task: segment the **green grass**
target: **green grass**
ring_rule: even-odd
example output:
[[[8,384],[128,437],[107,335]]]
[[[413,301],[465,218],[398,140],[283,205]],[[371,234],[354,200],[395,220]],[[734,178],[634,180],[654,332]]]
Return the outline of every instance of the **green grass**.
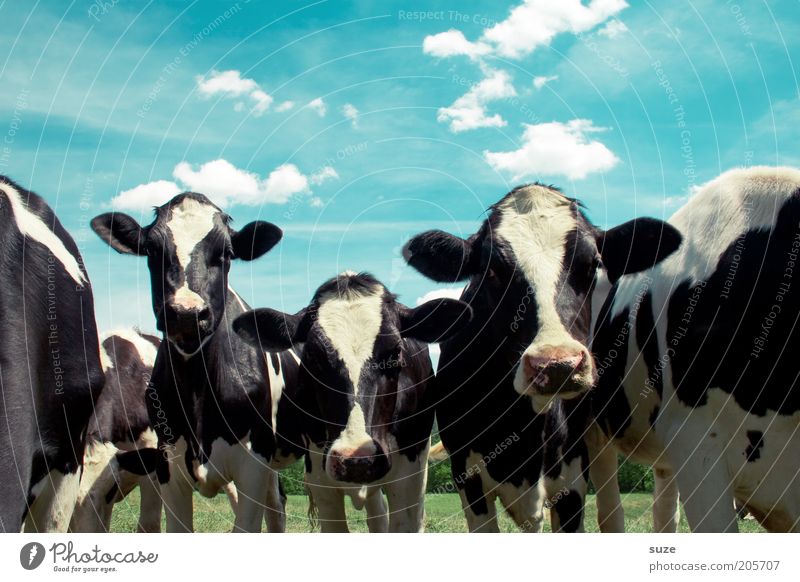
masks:
[[[426,498],[426,532],[466,532],[466,523],[461,510],[460,500],[458,494],[428,494]],[[194,500],[194,520],[196,532],[226,532],[232,530],[233,514],[224,494],[210,500],[195,493]],[[653,495],[645,493],[630,493],[622,495],[625,511],[626,532],[652,532],[651,504]],[[116,506],[112,522],[112,532],[134,532],[138,515],[139,495],[137,490]],[[301,495],[289,495],[287,510],[287,532],[311,532],[307,516],[307,498]],[[348,500],[347,509],[350,531],[366,532],[365,514],[353,509]],[[586,530],[590,532],[598,532],[594,495],[588,495],[587,507]],[[501,532],[519,531],[498,505]],[[763,530],[754,520],[739,521],[740,532],[758,532]],[[690,531],[682,513],[680,528],[681,533]],[[545,531],[550,531],[549,524],[545,524]]]

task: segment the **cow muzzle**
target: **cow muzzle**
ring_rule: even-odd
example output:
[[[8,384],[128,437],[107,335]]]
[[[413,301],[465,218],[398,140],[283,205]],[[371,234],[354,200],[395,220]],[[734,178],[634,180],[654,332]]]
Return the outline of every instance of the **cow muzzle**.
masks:
[[[594,366],[589,352],[584,347],[547,347],[526,351],[522,356],[514,382],[515,389],[519,394],[537,397],[550,397],[573,398],[591,389],[594,382]]]
[[[387,474],[390,468],[389,459],[379,444],[374,440],[355,447],[332,447],[326,458],[326,472],[334,480],[344,482],[362,484],[373,482]]]
[[[187,309],[174,305],[167,305],[164,310],[165,331],[168,339],[185,354],[193,354],[198,351],[205,341],[214,331],[212,314],[209,308],[205,306],[198,308]]]

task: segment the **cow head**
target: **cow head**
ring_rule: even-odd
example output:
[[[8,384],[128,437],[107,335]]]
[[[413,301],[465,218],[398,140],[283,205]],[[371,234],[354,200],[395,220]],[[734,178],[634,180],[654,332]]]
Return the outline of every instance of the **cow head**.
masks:
[[[595,365],[588,347],[591,321],[591,297],[599,277],[604,276],[613,282],[623,275],[644,270],[664,259],[678,248],[682,239],[676,229],[662,221],[648,218],[636,219],[606,231],[595,228],[585,216],[578,202],[565,196],[555,188],[534,184],[516,188],[491,208],[490,215],[477,233],[465,240],[441,231],[429,231],[413,237],[404,248],[404,256],[409,264],[428,277],[438,282],[452,282],[470,279],[467,294],[474,309],[487,310],[485,328],[513,347],[511,361],[516,368],[513,384],[517,392],[532,396],[535,410],[545,409],[554,397],[571,398],[591,388],[596,378]]]
[[[390,454],[398,449],[393,433],[394,413],[399,393],[431,375],[425,343],[441,341],[461,329],[471,316],[471,309],[465,303],[450,299],[433,300],[413,309],[401,304],[379,281],[367,274],[344,273],[320,286],[308,307],[293,315],[267,309],[259,309],[239,316],[232,326],[245,340],[269,351],[278,351],[302,344],[301,356],[300,388],[313,394],[321,420],[325,423],[327,443],[324,465],[327,474],[335,480],[352,483],[368,483],[380,478],[390,470]],[[419,363],[422,349],[426,365],[422,371]],[[408,372],[413,366],[417,373]]]
[[[201,194],[184,192],[155,210],[155,221],[143,228],[130,216],[120,213],[109,213],[95,217],[91,224],[94,231],[113,248],[121,253],[146,256],[151,277],[152,302],[158,328],[184,357],[194,355],[213,334],[223,317],[228,289],[227,280],[231,259],[254,260],[269,251],[282,237],[281,229],[268,222],[258,221],[248,224],[239,232],[230,227],[230,217]]]

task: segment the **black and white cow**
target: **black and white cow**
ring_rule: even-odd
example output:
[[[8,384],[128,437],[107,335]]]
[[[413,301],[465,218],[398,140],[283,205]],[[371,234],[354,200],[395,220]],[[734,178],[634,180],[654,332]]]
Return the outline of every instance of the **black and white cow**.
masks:
[[[800,348],[800,282],[800,171],[788,168],[756,167],[728,171],[701,188],[668,222],[685,237],[677,252],[650,270],[615,280],[604,300],[593,345],[599,376],[594,398],[598,424],[616,447],[636,460],[654,465],[663,483],[662,529],[675,530],[678,491],[692,531],[737,531],[734,499],[771,531],[800,531],[800,365],[795,352]]]
[[[474,319],[464,331],[443,344],[437,376],[437,419],[442,440],[451,457],[453,476],[461,496],[470,531],[498,531],[494,502],[498,498],[519,527],[526,531],[541,531],[543,506],[550,506],[554,531],[582,531],[588,459],[584,438],[590,419],[589,401],[585,394],[595,383],[596,369],[588,344],[592,319],[591,298],[598,271],[607,269],[613,278],[648,268],[677,248],[680,236],[662,222],[643,218],[604,232],[591,225],[578,203],[552,187],[533,184],[516,188],[495,204],[478,232],[466,240],[441,231],[429,231],[410,239],[403,252],[409,264],[438,283],[470,280],[460,297],[474,308]]]
[[[78,492],[87,424],[103,382],[91,287],[76,245],[44,200],[5,177],[0,177],[0,268],[4,274],[0,295],[0,395],[0,532],[20,532],[24,520],[26,531],[67,531]]]
[[[94,413],[90,419],[84,456],[84,467],[77,503],[70,527],[73,532],[109,532],[114,504],[120,501],[138,486],[141,494],[140,513],[137,528],[139,532],[160,532],[162,505],[155,470],[158,448],[157,437],[149,417],[146,400],[146,393],[160,341],[157,337],[130,328],[104,334],[101,338],[101,361],[106,377],[105,385],[96,402]]]
[[[301,362],[299,388],[309,415],[317,420],[305,425],[309,451],[306,460],[306,480],[311,499],[317,507],[323,532],[348,531],[345,513],[345,496],[349,496],[357,509],[366,507],[368,528],[372,532],[421,532],[424,528],[424,498],[427,474],[427,459],[435,412],[430,397],[434,377],[426,343],[441,341],[465,325],[471,315],[468,305],[452,299],[433,300],[413,309],[406,307],[370,274],[346,272],[320,285],[308,307],[293,315],[262,308],[239,317],[233,327],[250,342],[267,350],[283,350],[299,345]],[[382,489],[388,497],[388,522]]]
[[[230,225],[230,218],[200,193],[182,193],[155,210],[155,221],[144,228],[126,214],[112,213],[96,217],[91,224],[97,234],[120,253],[146,256],[151,276],[152,300],[157,326],[166,339],[159,347],[147,400],[150,415],[163,451],[157,473],[166,512],[168,531],[192,531],[192,490],[197,487],[204,496],[213,496],[232,481],[237,491],[234,531],[259,531],[266,505],[270,532],[283,529],[285,519],[277,474],[270,466],[276,455],[275,426],[285,379],[296,376],[298,360],[289,352],[274,355],[266,354],[244,342],[231,329],[232,320],[249,309],[227,283],[231,260],[254,260],[269,251],[283,236],[279,228],[269,222],[253,221],[237,232]],[[283,454],[301,456],[300,436],[279,441],[279,445],[292,448]]]

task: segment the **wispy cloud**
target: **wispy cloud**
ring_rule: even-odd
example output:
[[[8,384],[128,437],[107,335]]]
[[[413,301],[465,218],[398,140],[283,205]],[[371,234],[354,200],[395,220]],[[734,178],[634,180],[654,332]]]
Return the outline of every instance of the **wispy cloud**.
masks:
[[[598,32],[599,35],[607,37],[612,39],[625,32],[629,30],[624,23],[616,19],[614,19],[609,22],[602,28]]]
[[[315,185],[318,185],[330,179],[338,179],[339,175],[333,167],[329,166],[325,166],[310,176],[310,182]]]
[[[543,88],[547,84],[558,79],[558,75],[553,75],[551,76],[538,76],[533,79],[533,85],[537,90]]]
[[[450,130],[456,133],[483,127],[501,127],[506,125],[506,121],[498,114],[489,115],[486,106],[490,102],[514,96],[516,92],[511,82],[510,75],[506,72],[484,68],[486,77],[448,107],[440,108],[437,117],[438,121],[450,124]]]
[[[484,30],[477,41],[471,42],[459,31],[454,29],[426,37],[423,42],[423,51],[434,56],[447,57],[462,55],[473,58],[489,54],[512,59],[519,59],[526,56],[539,47],[549,44],[554,37],[561,33],[570,32],[575,34],[587,31],[604,22],[628,6],[624,0],[593,0],[586,6],[579,0],[526,0],[512,10],[506,19]]]
[[[580,0],[526,0],[521,4],[513,8],[506,19],[483,30],[477,41],[469,41],[461,30],[453,29],[425,37],[423,41],[423,53],[440,58],[464,56],[481,64],[484,79],[450,106],[439,110],[437,119],[441,122],[450,124],[451,131],[458,132],[484,127],[503,127],[507,122],[498,114],[488,114],[486,104],[492,101],[517,95],[508,74],[486,65],[486,57],[492,56],[517,60],[527,56],[540,46],[549,44],[556,35],[567,32],[578,34],[591,29],[606,21],[628,6],[625,0],[591,0],[587,6]],[[557,76],[539,76],[534,79],[534,87],[539,90],[548,82],[554,80]],[[620,22],[615,28],[610,28],[608,34],[618,34]]]
[[[358,109],[350,103],[346,103],[342,108],[342,113],[345,117],[351,121],[352,127],[357,127],[357,124],[359,113]]]
[[[463,55],[473,59],[488,54],[491,49],[488,45],[480,43],[473,43],[467,40],[462,32],[456,29],[450,29],[448,31],[425,37],[423,44],[423,52],[430,55],[441,58]]]
[[[495,170],[510,174],[512,180],[543,175],[552,176],[564,176],[569,179],[580,180],[592,173],[610,170],[620,161],[602,142],[589,139],[588,134],[604,131],[604,129],[595,127],[590,120],[576,119],[565,123],[553,122],[534,125],[526,124],[522,137],[522,146],[517,150],[505,152],[484,152],[484,158]]]
[[[307,106],[308,107],[317,113],[320,117],[324,117],[327,113],[327,105],[324,100],[320,97],[318,97],[309,102]]]
[[[242,77],[238,70],[217,71],[213,70],[210,75],[196,77],[198,91],[202,97],[210,98],[216,95],[221,95],[227,98],[238,98],[242,97],[249,98],[253,104],[250,110],[254,116],[259,116],[268,110],[274,98],[261,88],[257,82],[252,79]],[[242,100],[233,105],[236,111],[243,111],[248,107]]]

